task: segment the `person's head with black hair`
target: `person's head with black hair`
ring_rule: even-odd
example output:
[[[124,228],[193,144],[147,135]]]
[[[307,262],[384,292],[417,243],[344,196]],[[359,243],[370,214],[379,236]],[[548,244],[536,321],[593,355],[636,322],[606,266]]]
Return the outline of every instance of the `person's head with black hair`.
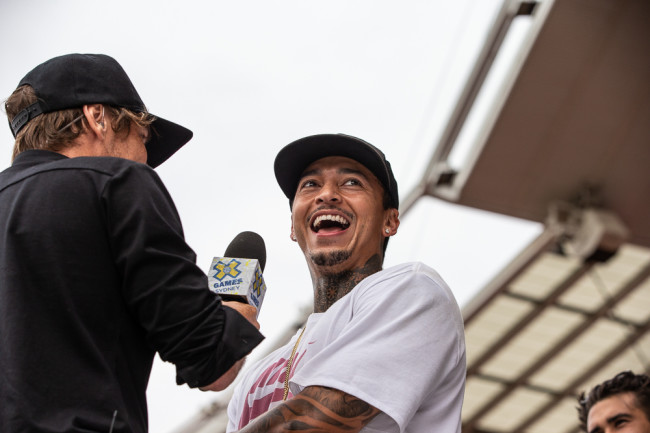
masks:
[[[650,376],[643,374],[635,374],[630,371],[624,371],[612,378],[599,384],[587,393],[583,392],[578,399],[579,405],[578,410],[582,431],[590,433],[624,432],[635,433],[650,433]]]
[[[307,261],[314,285],[315,311],[324,311],[337,300],[346,294],[364,278],[382,269],[388,239],[396,233],[399,226],[399,202],[397,185],[390,165],[382,151],[364,140],[344,134],[321,134],[306,137],[295,141],[284,147],[276,156],[274,168],[277,181],[289,201],[292,213],[291,239],[298,243]]]

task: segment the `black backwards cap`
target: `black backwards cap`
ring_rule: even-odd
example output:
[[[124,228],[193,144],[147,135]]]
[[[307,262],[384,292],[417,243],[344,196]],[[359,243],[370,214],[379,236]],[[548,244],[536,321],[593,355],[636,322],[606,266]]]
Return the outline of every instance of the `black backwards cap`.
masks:
[[[125,108],[138,113],[147,112],[146,108],[132,83],[123,69],[116,60],[109,56],[100,54],[69,54],[53,58],[37,66],[23,78],[18,86],[29,85],[35,90],[38,101],[18,113],[10,124],[14,137],[32,119],[44,113],[79,107],[91,104],[101,104]],[[147,164],[154,168],[161,164],[191,139],[193,135],[191,130],[154,115],[155,119],[151,125],[151,137],[146,146],[148,154]]]
[[[285,146],[276,157],[274,165],[275,176],[282,190],[292,206],[298,183],[305,169],[313,162],[319,159],[330,156],[341,156],[351,158],[362,164],[375,175],[388,193],[389,199],[389,207],[397,209],[399,205],[398,188],[390,165],[382,151],[364,140],[346,134],[318,134],[299,139]]]

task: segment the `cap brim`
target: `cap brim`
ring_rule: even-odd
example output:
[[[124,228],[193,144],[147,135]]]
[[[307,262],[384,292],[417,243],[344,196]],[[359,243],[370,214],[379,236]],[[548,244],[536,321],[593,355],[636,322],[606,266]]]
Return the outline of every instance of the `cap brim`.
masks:
[[[146,146],[148,155],[147,159],[147,163],[150,167],[154,168],[160,165],[175,153],[193,137],[193,132],[185,127],[156,116],[156,120],[151,125],[151,137]]]
[[[372,171],[385,187],[391,184],[382,161],[383,159],[370,144],[357,138],[343,134],[319,134],[299,139],[287,145],[277,154],[274,165],[275,176],[283,192],[291,202],[294,198],[298,182],[305,168],[314,161],[329,156],[339,156],[348,157],[361,163]]]

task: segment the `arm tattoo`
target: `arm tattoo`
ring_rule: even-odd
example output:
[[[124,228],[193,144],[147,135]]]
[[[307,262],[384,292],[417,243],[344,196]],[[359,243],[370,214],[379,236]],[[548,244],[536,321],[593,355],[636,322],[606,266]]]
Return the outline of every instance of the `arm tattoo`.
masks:
[[[332,433],[336,432],[357,433],[379,413],[378,409],[355,397],[335,389],[317,386],[312,386],[304,389],[301,393],[272,410],[260,416],[238,433],[263,433],[299,431],[305,433]]]

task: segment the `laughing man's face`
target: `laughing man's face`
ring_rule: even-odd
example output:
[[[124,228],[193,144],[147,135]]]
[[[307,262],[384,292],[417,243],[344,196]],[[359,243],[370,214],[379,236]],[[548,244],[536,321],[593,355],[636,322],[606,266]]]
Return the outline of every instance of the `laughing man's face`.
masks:
[[[364,166],[358,162],[347,157],[333,156],[320,159],[309,165],[303,173],[298,185],[292,208],[292,232],[304,253],[312,270],[319,272],[338,272],[355,269],[363,266],[374,255],[382,256],[383,242],[386,236],[385,229],[390,226],[390,235],[394,234],[398,224],[395,209],[383,209],[383,187],[376,177]]]

